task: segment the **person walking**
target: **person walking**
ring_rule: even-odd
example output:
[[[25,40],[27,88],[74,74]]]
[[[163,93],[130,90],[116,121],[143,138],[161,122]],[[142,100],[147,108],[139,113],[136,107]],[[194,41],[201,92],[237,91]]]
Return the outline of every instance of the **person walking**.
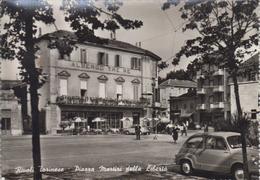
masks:
[[[140,135],[141,131],[140,133],[141,129],[141,126],[140,125],[136,125],[135,127],[136,139],[139,140],[140,140]]]
[[[174,125],[172,129],[172,135],[175,145],[177,143],[178,137],[178,131],[180,130],[178,126]]]
[[[188,125],[187,127],[187,122],[183,122],[182,124],[183,128],[182,135],[185,134],[186,137],[187,135],[187,131]]]

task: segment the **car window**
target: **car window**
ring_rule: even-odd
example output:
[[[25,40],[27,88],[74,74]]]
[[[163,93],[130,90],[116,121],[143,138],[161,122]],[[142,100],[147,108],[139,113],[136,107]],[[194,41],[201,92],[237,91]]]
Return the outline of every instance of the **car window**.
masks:
[[[188,148],[198,148],[196,149],[201,148],[202,148],[203,144],[203,137],[194,137],[190,139],[186,142],[186,143],[185,147]]]
[[[240,148],[242,147],[241,136],[237,136],[237,135],[235,136],[231,136],[227,137],[227,140],[229,144],[232,149],[236,148]],[[251,145],[248,139],[246,139],[246,145],[247,147],[251,147]]]
[[[226,144],[223,138],[219,137],[208,137],[206,140],[206,141],[205,145],[206,149],[210,149],[221,150],[226,150],[227,148]]]

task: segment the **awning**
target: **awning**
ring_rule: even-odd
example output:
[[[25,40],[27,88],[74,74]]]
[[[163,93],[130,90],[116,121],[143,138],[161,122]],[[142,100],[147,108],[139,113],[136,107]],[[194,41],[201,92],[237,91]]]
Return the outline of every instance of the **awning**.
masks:
[[[94,122],[105,122],[106,120],[106,119],[98,117],[96,117],[96,118],[91,121]]]
[[[74,122],[82,122],[81,118],[79,117],[77,117]]]
[[[192,117],[190,116],[194,113],[184,113],[179,116],[182,118],[187,118]]]

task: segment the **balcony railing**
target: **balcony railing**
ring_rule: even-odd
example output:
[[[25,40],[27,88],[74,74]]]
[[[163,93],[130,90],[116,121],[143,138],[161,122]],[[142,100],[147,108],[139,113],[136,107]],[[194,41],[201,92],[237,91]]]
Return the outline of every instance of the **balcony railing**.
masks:
[[[222,85],[218,85],[220,86],[214,86],[213,88],[213,92],[224,92],[224,86]]]
[[[206,92],[205,88],[198,88],[197,93],[198,94],[205,94]]]
[[[198,104],[197,107],[198,110],[205,110],[206,108],[206,104]]]
[[[120,100],[111,98],[106,98],[92,97],[88,97],[70,96],[66,96],[62,95],[64,96],[58,96],[56,99],[56,103],[59,104],[63,104],[70,105],[74,104],[75,105],[90,105],[109,106],[115,106],[134,107],[142,107],[149,106],[150,104],[149,99],[144,99],[144,98],[140,101],[131,100],[125,99]]]
[[[219,109],[224,108],[224,102],[215,102],[217,103],[210,104],[210,108],[213,109]]]
[[[219,69],[215,72],[214,73],[213,75],[216,76],[220,76],[224,75],[224,70],[223,69]]]

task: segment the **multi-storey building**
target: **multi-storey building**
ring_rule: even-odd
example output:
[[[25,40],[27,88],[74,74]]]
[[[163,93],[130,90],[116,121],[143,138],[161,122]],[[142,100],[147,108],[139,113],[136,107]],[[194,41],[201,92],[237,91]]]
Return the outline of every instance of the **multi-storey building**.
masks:
[[[219,68],[215,66],[211,66],[207,64],[203,66],[201,70],[197,72],[197,80],[198,84],[197,91],[198,100],[197,109],[199,112],[201,122],[212,122],[219,119],[229,119],[233,117],[236,112],[236,104],[234,92],[234,86],[228,72],[224,69]],[[257,99],[258,95],[258,66],[259,68],[258,61],[258,53],[256,55],[250,58],[246,61],[239,67],[239,71],[238,80],[240,101],[243,112],[248,113],[257,112],[258,103],[256,99]]]
[[[170,97],[177,97],[187,93],[190,88],[196,88],[197,85],[196,82],[185,80],[172,79],[168,79],[160,84],[159,86],[160,92],[160,98],[161,108],[164,109],[163,113],[167,115],[165,116],[169,116],[170,110],[170,102],[169,104]]]
[[[202,67],[200,71],[197,72],[197,93],[198,99],[197,110],[199,111],[200,119],[201,122],[211,122],[218,119],[229,118],[230,114],[230,105],[229,101],[230,91],[227,85],[227,80],[228,74],[225,69],[218,68],[218,67],[207,64]]]
[[[56,31],[56,32],[44,35],[39,40],[38,44],[39,48],[37,64],[41,68],[48,78],[48,80],[40,90],[40,110],[43,112],[46,123],[46,132],[54,132],[58,128],[60,122],[79,117],[84,120],[84,124],[93,128],[97,125],[94,121],[98,118],[105,121],[100,123],[99,127],[110,128],[117,128],[129,126],[138,121],[139,117],[149,116],[147,115],[152,112],[152,96],[144,97],[141,95],[156,91],[153,89],[157,87],[157,63],[161,58],[149,51],[133,45],[115,40],[109,40],[103,44],[87,42],[81,43],[77,42],[69,56],[63,54],[59,48],[49,49],[49,44],[55,39],[66,44],[65,36],[75,37],[71,32],[63,31]],[[132,121],[131,123],[124,121]]]

